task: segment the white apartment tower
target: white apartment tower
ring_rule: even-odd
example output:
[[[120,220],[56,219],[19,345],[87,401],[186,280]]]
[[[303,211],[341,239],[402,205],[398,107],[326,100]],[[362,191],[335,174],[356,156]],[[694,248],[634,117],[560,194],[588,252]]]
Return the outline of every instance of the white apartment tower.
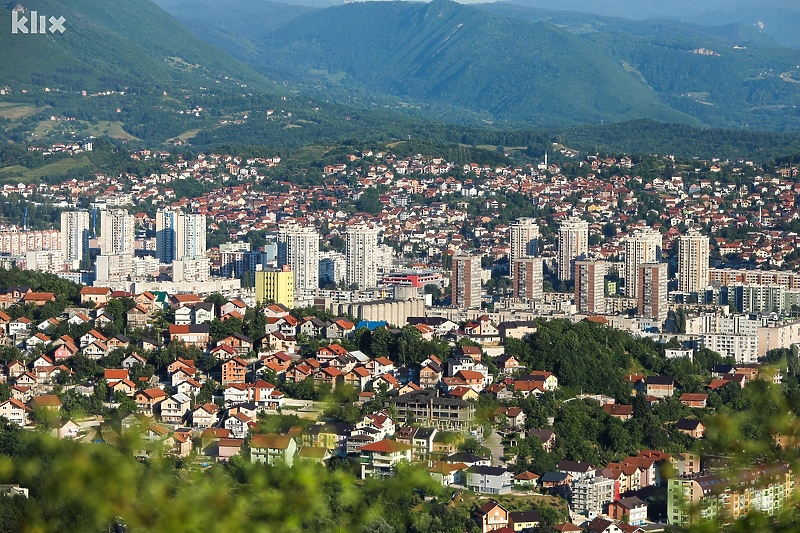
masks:
[[[70,269],[78,269],[88,251],[89,243],[89,213],[85,211],[61,212],[61,249],[63,253],[63,259]]]
[[[586,255],[588,251],[588,222],[575,218],[571,218],[564,221],[559,227],[558,244],[558,279],[563,281],[573,279],[575,270],[575,260]]]
[[[526,257],[531,257],[538,254],[538,242],[540,235],[539,227],[535,218],[520,218],[517,222],[513,223],[510,228],[510,237],[509,274],[513,279],[515,265],[514,264],[515,259]]]
[[[686,236],[681,236],[678,240],[678,291],[683,292],[699,292],[708,286],[709,280],[709,238],[695,229],[691,229]]]
[[[206,256],[206,232],[207,220],[205,215],[199,214],[187,214],[181,213],[178,219],[178,226],[176,248],[176,252],[177,258],[182,260],[202,258]]]
[[[107,256],[114,255],[134,255],[135,218],[123,209],[101,210],[101,232],[99,242],[101,255]]]
[[[639,266],[643,264],[659,263],[661,258],[662,238],[660,233],[651,229],[637,230],[625,240],[625,295],[629,298],[636,298],[638,293],[638,282]]]
[[[377,286],[378,254],[377,255],[379,229],[371,227],[365,224],[360,224],[346,228],[346,248],[347,264],[346,269],[347,281],[348,285],[356,285],[360,290]]]
[[[176,261],[188,259],[192,260],[205,257],[206,251],[206,216],[199,214],[186,214],[179,211],[167,210],[159,210],[156,215],[156,254],[160,262],[168,264]]]
[[[319,235],[315,228],[293,224],[280,228],[278,236],[278,266],[289,265],[294,275],[294,286],[295,294],[316,291],[319,285]]]

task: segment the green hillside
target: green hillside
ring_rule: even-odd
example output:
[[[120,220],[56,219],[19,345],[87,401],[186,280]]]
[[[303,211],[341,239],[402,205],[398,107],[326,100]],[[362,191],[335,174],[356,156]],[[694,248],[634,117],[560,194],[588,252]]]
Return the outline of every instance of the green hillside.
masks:
[[[580,13],[529,8],[507,3],[483,4],[479,7],[492,13],[532,23],[548,22],[567,29],[642,77],[671,107],[696,117],[704,123],[718,127],[784,130],[800,130],[800,55],[800,51],[781,46],[755,27],[736,24],[710,27],[671,21],[634,21]]]
[[[240,118],[251,111],[274,107],[288,91],[217,48],[199,39],[166,12],[148,0],[127,0],[123,2],[108,0],[25,0],[21,3],[0,6],[0,25],[10,28],[13,5],[22,6],[28,19],[32,10],[47,16],[63,16],[65,33],[27,34],[0,31],[0,49],[4,51],[0,67],[0,85],[10,89],[10,93],[1,98],[4,106],[20,106],[37,112],[2,115],[3,134],[7,139],[20,142],[46,138],[62,138],[71,131],[86,134],[106,134],[126,140],[136,139],[161,142],[189,131],[217,126],[223,120]],[[69,118],[68,122],[51,122],[50,116]],[[116,126],[99,128],[97,124],[112,124]]]
[[[230,77],[265,88],[269,85],[264,78],[243,64],[233,61],[223,52],[196,37],[167,13],[151,2],[144,0],[128,0],[121,2],[110,0],[25,0],[19,3],[26,11],[35,10],[41,14],[64,17],[66,32],[40,35],[13,34],[9,31],[0,32],[0,44],[4,57],[0,64],[0,78],[8,85],[51,85],[62,90],[89,90],[114,88],[121,84],[131,87],[174,86],[175,82],[192,83]],[[0,8],[0,23],[7,29],[11,23],[10,5]]]
[[[377,105],[459,122],[496,124],[515,127],[536,126],[558,127],[584,123],[596,124],[642,118],[723,128],[800,131],[800,51],[780,46],[757,27],[733,23],[714,27],[671,21],[637,21],[580,13],[529,8],[504,2],[473,6],[438,0],[429,4],[402,2],[359,2],[301,13],[304,8],[266,2],[253,17],[269,22],[234,27],[221,16],[225,9],[240,13],[256,0],[227,0],[219,5],[200,0],[187,4],[175,3],[170,9],[200,37],[219,45],[265,74],[298,86],[317,97],[366,108]]]
[[[155,0],[155,2],[171,14],[192,32],[240,60],[258,64],[260,52],[260,43],[267,31],[280,26],[301,15],[313,11],[311,7],[264,0]]]
[[[529,24],[488,14],[477,9],[444,0],[437,0],[429,4],[398,2],[355,3],[313,12],[293,19],[285,25],[267,33],[264,37],[260,67],[282,72],[308,82],[317,77],[337,77],[342,84],[419,101],[455,105],[485,114],[487,119],[555,125],[622,120],[644,117],[671,121],[698,122],[659,101],[659,96],[637,77],[581,38],[548,24]]]

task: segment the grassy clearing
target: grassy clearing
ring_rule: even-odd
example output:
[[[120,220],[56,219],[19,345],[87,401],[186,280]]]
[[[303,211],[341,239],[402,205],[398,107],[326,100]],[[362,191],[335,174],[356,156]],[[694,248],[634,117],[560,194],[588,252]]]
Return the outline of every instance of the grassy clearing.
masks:
[[[36,168],[29,169],[24,167],[15,165],[6,167],[0,169],[0,180],[6,182],[23,182],[27,183],[39,180],[44,176],[53,176],[62,175],[73,169],[87,167],[91,165],[89,158],[85,155],[70,157]]]
[[[106,135],[115,138],[127,140],[138,140],[138,139],[124,130],[122,122],[101,121],[94,124],[87,124],[88,127],[87,134],[97,136],[101,136]]]
[[[178,140],[185,142],[197,135],[201,130],[199,129],[193,129],[195,130],[191,130],[187,131],[172,139],[173,141]]]
[[[19,104],[7,102],[0,103],[0,118],[8,119],[13,121],[21,119],[31,115],[44,108],[37,108],[34,106],[23,104]]]
[[[496,501],[505,508],[510,511],[525,511],[546,508],[550,508],[565,520],[569,515],[567,502],[564,499],[536,493],[531,494],[527,493],[515,493],[504,495],[492,495],[476,494],[465,490],[455,501],[455,505],[470,510],[482,506],[490,500]]]

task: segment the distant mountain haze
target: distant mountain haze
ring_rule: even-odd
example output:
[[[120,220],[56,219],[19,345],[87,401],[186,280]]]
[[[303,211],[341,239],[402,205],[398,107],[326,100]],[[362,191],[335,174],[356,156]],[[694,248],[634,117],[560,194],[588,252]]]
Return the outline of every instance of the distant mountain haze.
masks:
[[[505,2],[468,6],[445,0],[429,2],[357,2],[321,9],[252,0],[196,0],[191,4],[173,3],[170,12],[201,38],[219,46],[271,78],[287,81],[323,97],[348,101],[354,95],[369,103],[369,94],[415,107],[428,104],[433,115],[440,108],[463,110],[464,115],[491,122],[556,127],[585,123],[599,124],[641,118],[734,128],[800,130],[800,52],[781,45],[760,27],[732,22],[713,26],[669,20],[634,21],[616,17],[518,5]],[[606,3],[573,1],[558,5],[586,9]],[[668,3],[674,16],[691,3]],[[661,3],[645,2],[635,9],[664,8]],[[693,7],[716,8],[724,3],[714,1]],[[605,8],[624,7],[628,2],[610,2]],[[518,0],[522,3],[554,4],[536,0]],[[249,10],[254,21],[246,21]]]

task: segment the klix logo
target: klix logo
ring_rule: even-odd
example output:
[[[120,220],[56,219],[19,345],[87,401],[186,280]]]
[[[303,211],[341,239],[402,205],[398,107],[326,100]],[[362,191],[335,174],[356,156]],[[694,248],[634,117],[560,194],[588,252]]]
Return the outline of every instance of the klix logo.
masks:
[[[44,34],[48,32],[52,34],[58,32],[63,34],[65,30],[64,23],[66,22],[63,16],[55,17],[47,17],[43,15],[39,15],[36,11],[30,11],[30,19],[17,9],[12,12],[12,33],[15,34],[21,33],[26,34]]]

